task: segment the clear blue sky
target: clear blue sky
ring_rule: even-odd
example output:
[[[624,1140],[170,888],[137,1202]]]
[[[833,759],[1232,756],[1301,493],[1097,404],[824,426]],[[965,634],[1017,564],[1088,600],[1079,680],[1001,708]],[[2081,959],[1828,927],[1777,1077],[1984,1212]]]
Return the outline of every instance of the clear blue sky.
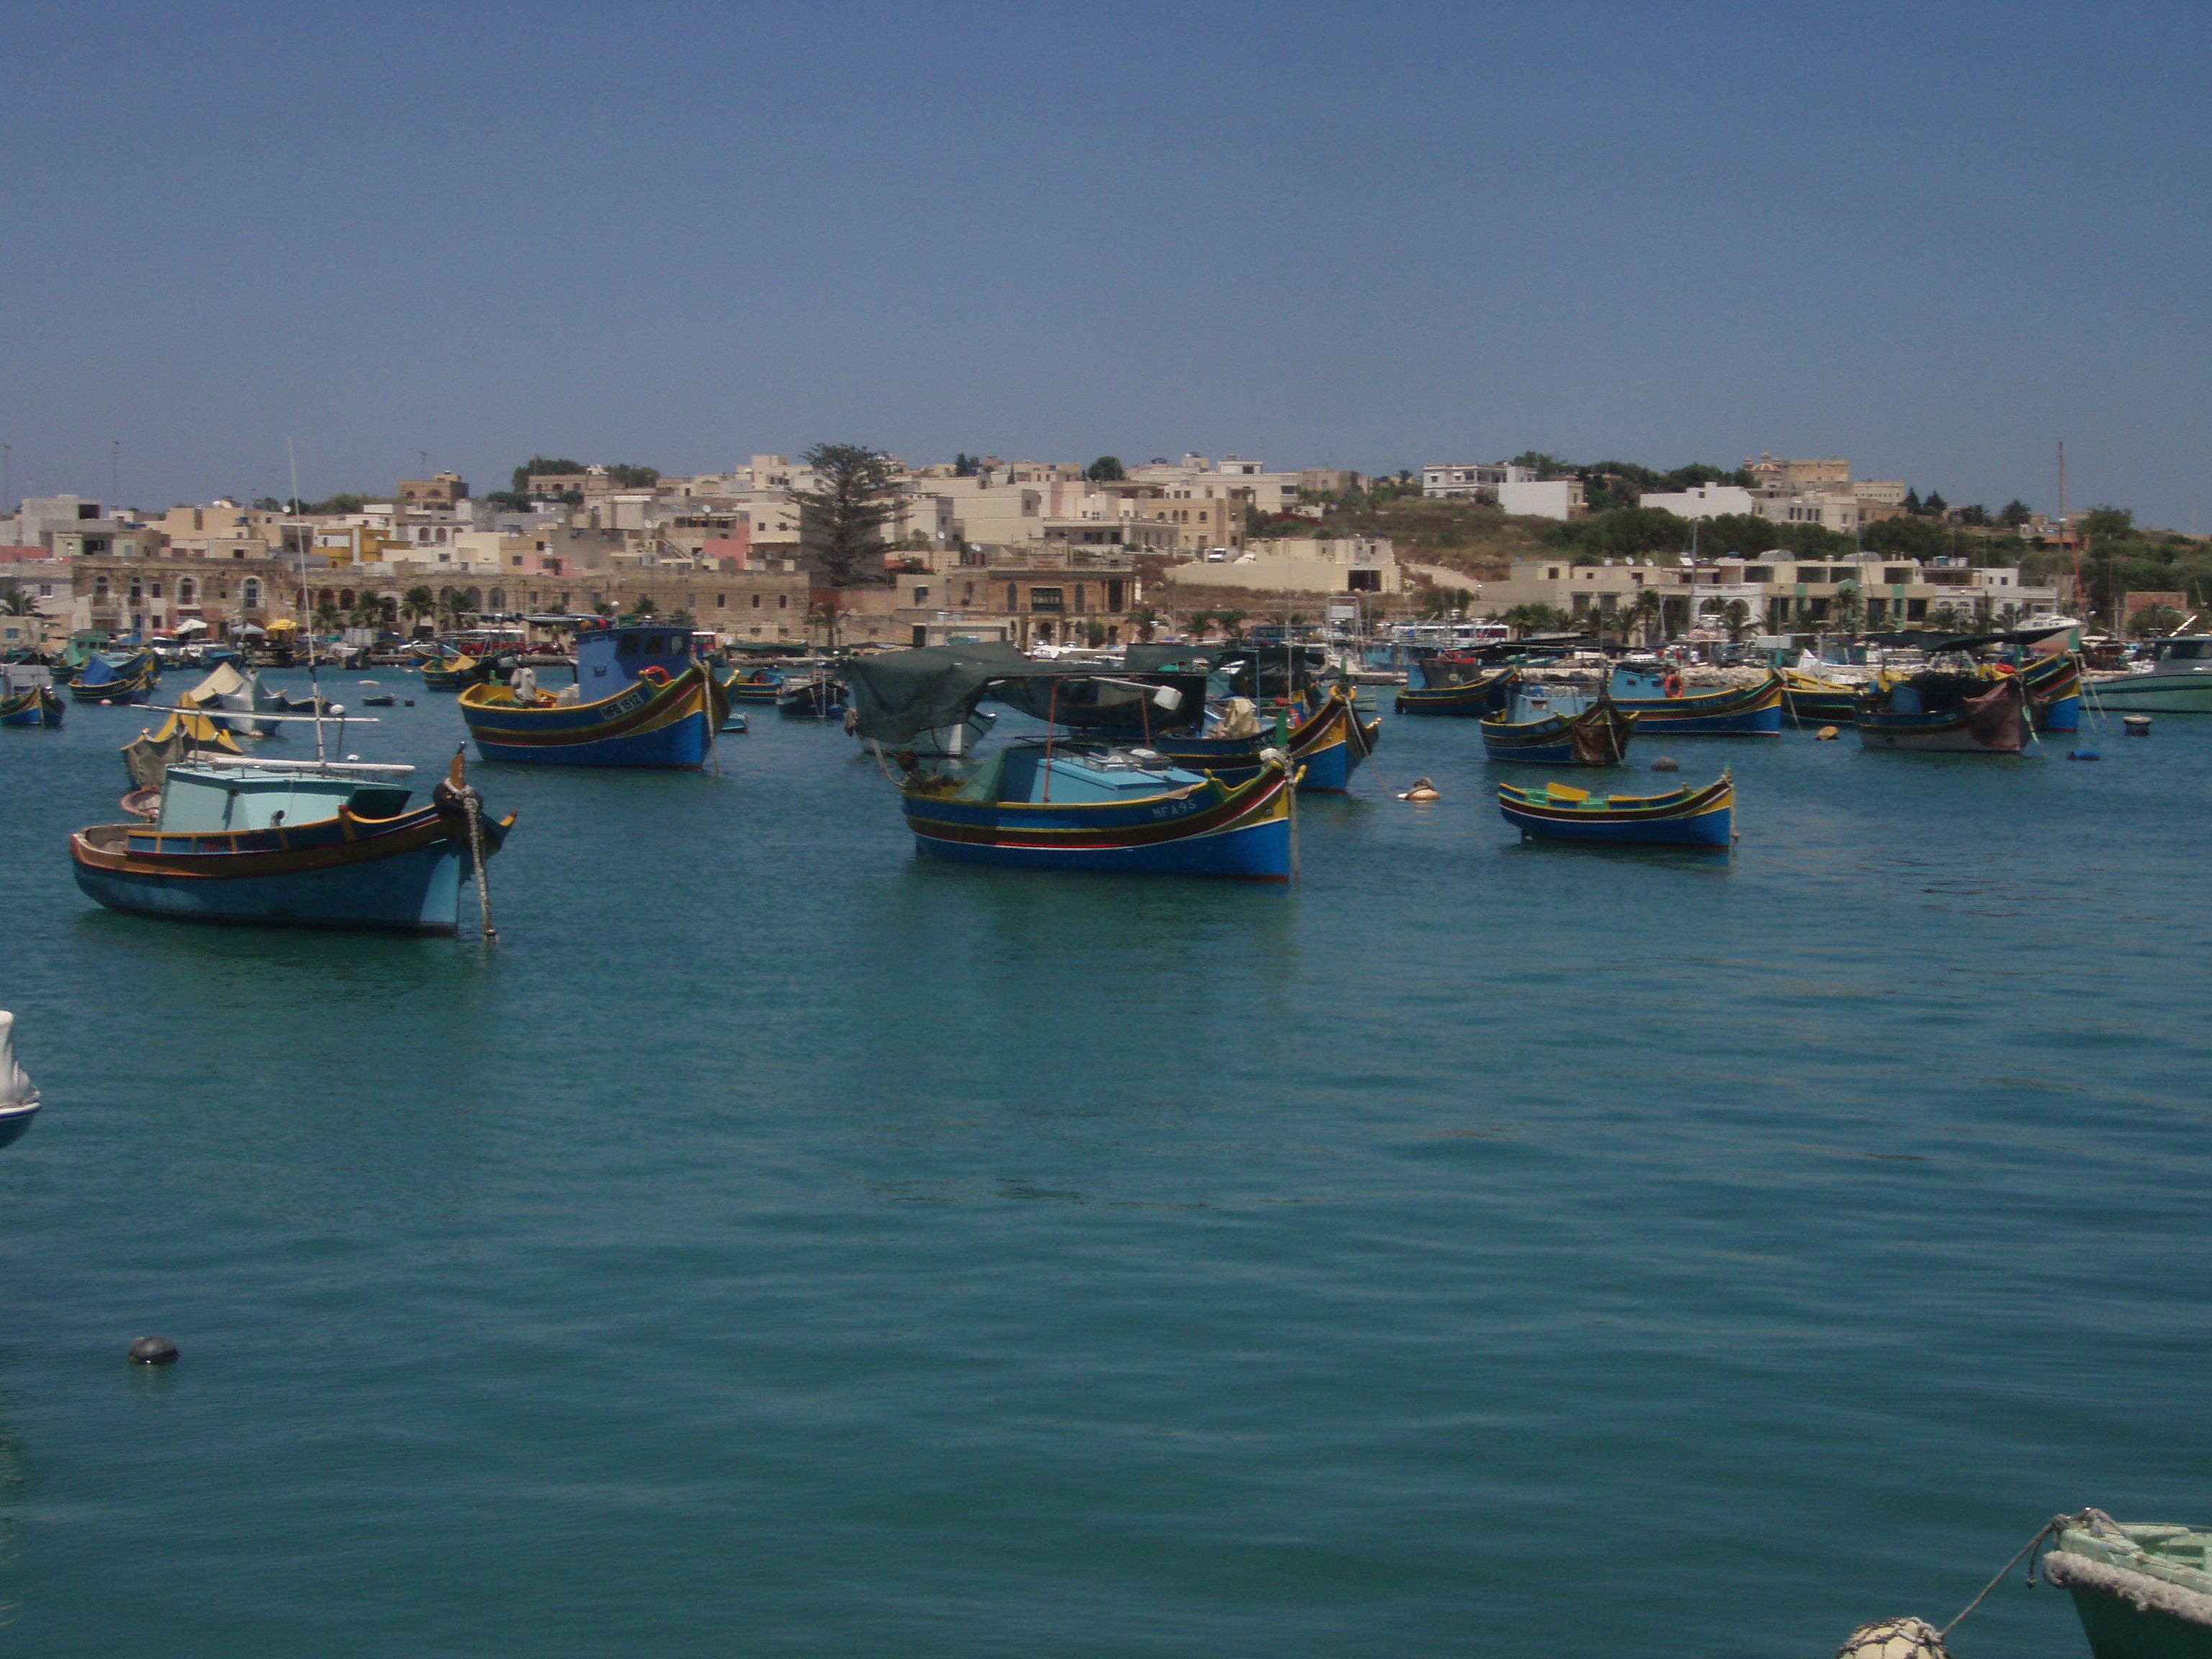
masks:
[[[2212,530],[2211,5],[9,5],[3,9],[0,420],[16,491],[107,493],[114,438],[123,497],[147,507],[228,492],[280,493],[287,436],[297,441],[303,492],[386,489],[428,457],[488,489],[532,451],[701,471],[823,440],[872,443],[921,462],[968,451],[1047,458],[1228,453],[1373,470],[1518,453],[1733,464],[1749,453],[1849,455],[1860,476],[1905,476],[1954,500],[2055,506],[2054,442],[2067,440],[2076,505],[2112,500],[2155,522]]]

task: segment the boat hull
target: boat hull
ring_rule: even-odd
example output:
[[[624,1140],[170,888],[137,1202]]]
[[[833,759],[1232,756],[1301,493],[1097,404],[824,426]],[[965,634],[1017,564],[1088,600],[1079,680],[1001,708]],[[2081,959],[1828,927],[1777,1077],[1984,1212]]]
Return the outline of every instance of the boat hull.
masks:
[[[2101,1516],[2101,1526],[2068,1528],[2040,1563],[2046,1579],[2070,1595],[2094,1659],[2212,1659],[2212,1594],[2208,1594],[2208,1575],[2190,1561],[2165,1557],[2154,1542],[2159,1534],[2188,1534],[2187,1528],[2164,1527],[2119,1528]],[[2120,1533],[2136,1534],[2153,1547],[2129,1549]],[[2202,1545],[2202,1534],[2191,1534],[2191,1557]]]
[[[1784,722],[1803,729],[1831,725],[1840,726],[1851,725],[1856,718],[1858,693],[1854,690],[1802,690],[1785,687],[1784,694]]]
[[[2112,714],[2212,714],[2212,665],[2191,673],[2153,673],[2092,683],[2088,691],[2099,708]]]
[[[1641,728],[1638,720],[1607,707],[1595,707],[1571,715],[1553,714],[1533,721],[1484,720],[1481,729],[1486,759],[1492,762],[1561,765],[1608,766],[1622,763],[1629,740]]]
[[[165,835],[130,825],[96,826],[71,836],[71,854],[79,889],[106,908],[202,922],[450,935],[458,930],[459,880],[472,867],[465,817],[425,807],[390,820],[362,820],[348,813],[320,824],[249,834]],[[483,821],[487,856],[497,850],[514,820]]]
[[[611,697],[586,703],[531,707],[514,703],[506,690],[488,686],[473,687],[461,695],[459,707],[481,757],[487,761],[614,768],[700,770],[709,755],[713,737],[704,672],[695,667],[672,678],[662,687],[641,679]]]
[[[1725,778],[1701,790],[1676,792],[1672,796],[1636,799],[1607,796],[1603,805],[1569,805],[1546,801],[1543,792],[1500,787],[1499,804],[1502,816],[1527,838],[1608,845],[1726,848],[1733,844],[1733,785]]]
[[[34,686],[15,697],[0,701],[0,726],[57,728],[61,726],[66,704],[48,688]]]
[[[1507,668],[1455,686],[1407,688],[1397,693],[1394,710],[1400,714],[1477,718],[1504,712],[1504,703],[1518,678],[1517,669]]]
[[[1380,740],[1381,720],[1361,722],[1349,695],[1332,689],[1319,708],[1308,714],[1289,733],[1288,745],[1293,765],[1302,769],[1299,793],[1342,793],[1348,790],[1354,773]],[[1175,733],[1154,735],[1148,746],[1182,769],[1211,773],[1225,783],[1239,784],[1259,776],[1264,765],[1263,751],[1279,741],[1273,730],[1267,730],[1245,738],[1212,738]]]
[[[949,861],[1042,871],[1204,877],[1270,881],[1287,881],[1291,871],[1287,780],[1279,768],[1270,768],[1261,778],[1232,787],[1217,779],[1175,794],[1123,802],[1065,805],[962,801],[908,793],[903,807],[920,854]]]
[[[0,1106],[0,1148],[3,1148],[21,1139],[29,1130],[39,1109],[39,1103],[33,1102],[27,1104],[16,1106]]]
[[[1614,699],[1616,708],[1638,717],[1638,732],[1645,736],[1731,735],[1779,735],[1783,723],[1784,689],[1779,677],[1770,675],[1767,680],[1753,687],[1732,687],[1710,692],[1690,692],[1676,697]]]

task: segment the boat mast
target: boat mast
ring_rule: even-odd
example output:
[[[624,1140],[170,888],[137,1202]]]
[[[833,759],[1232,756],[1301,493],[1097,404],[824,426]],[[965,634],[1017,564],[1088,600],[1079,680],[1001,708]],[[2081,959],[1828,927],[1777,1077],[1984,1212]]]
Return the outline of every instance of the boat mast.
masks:
[[[320,696],[313,637],[308,623],[305,526],[301,525],[301,535],[296,549],[300,584],[295,616],[301,631],[307,636],[311,699],[313,702],[317,762],[326,760],[323,722],[323,701]],[[294,441],[288,437],[288,459],[290,468],[292,487],[290,505],[295,516],[299,514],[301,506]]]

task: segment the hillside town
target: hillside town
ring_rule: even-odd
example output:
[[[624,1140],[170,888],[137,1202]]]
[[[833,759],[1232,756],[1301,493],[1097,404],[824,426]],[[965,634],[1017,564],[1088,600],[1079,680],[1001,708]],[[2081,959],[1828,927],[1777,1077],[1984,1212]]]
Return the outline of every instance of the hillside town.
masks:
[[[0,527],[0,647],[38,648],[84,630],[139,639],[242,640],[282,625],[372,635],[497,623],[546,632],[593,614],[679,615],[738,647],[1002,641],[1018,646],[1112,645],[1245,615],[1312,627],[1447,614],[1577,626],[1617,616],[1640,631],[1718,637],[1851,625],[2016,626],[2079,607],[2070,580],[2031,574],[1992,548],[2074,548],[2070,526],[2014,505],[2005,519],[1923,501],[1905,481],[1854,479],[1846,459],[1748,459],[1732,476],[1693,467],[1682,487],[1635,490],[1617,474],[1570,476],[1542,461],[1431,464],[1387,477],[1189,453],[1130,465],[970,458],[914,467],[885,457],[866,568],[830,571],[818,546],[823,481],[808,459],[763,453],[724,472],[678,476],[647,467],[532,459],[505,489],[480,495],[453,471],[399,480],[385,494],[310,502],[220,499],[154,512],[77,494],[25,498]],[[1907,517],[1942,526],[1942,551],[1923,535],[1910,551],[1870,531]],[[1455,530],[1494,530],[1492,544],[1454,551]],[[1391,526],[1415,509],[1436,515],[1395,536]]]

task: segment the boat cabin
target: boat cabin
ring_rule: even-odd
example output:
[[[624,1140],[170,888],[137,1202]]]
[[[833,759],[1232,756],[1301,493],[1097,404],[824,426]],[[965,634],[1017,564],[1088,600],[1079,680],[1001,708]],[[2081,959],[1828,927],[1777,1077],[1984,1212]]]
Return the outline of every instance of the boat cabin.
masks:
[[[345,806],[359,817],[384,819],[405,811],[410,789],[388,777],[312,771],[281,771],[252,765],[175,764],[167,769],[157,829],[160,833],[215,834],[267,830],[331,820]]]
[[[2188,662],[2193,666],[2200,663],[2212,665],[2212,635],[2185,635],[2155,641],[2154,660],[2158,664]]]
[[[577,636],[577,676],[579,701],[588,702],[615,696],[639,679],[643,670],[653,666],[672,678],[693,665],[691,631],[684,626],[627,624],[582,631]]]
[[[981,764],[955,798],[966,800],[1062,805],[1105,804],[1157,797],[1205,783],[1202,775],[1176,768],[1164,757],[1147,751],[1113,749],[1094,750],[1055,746],[1049,753],[1042,742],[1026,742],[1008,745]]]

